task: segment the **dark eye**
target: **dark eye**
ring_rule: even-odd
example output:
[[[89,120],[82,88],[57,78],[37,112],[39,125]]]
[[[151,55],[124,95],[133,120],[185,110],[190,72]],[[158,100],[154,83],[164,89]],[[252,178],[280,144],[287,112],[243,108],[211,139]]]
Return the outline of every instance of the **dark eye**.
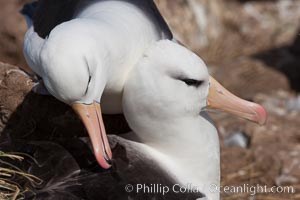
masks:
[[[199,87],[203,82],[203,81],[192,79],[182,79],[183,83],[184,82],[189,86]]]
[[[89,76],[88,84],[86,89],[85,94],[87,94],[88,90],[91,80],[91,76]]]

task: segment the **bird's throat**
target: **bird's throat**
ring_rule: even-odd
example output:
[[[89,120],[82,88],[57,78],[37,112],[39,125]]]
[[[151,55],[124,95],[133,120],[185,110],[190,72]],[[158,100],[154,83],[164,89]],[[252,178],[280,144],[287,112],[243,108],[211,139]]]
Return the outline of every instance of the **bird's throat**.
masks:
[[[173,126],[165,124],[147,131],[148,133],[136,135],[139,140],[138,142],[145,144],[145,149],[157,162],[161,164],[161,167],[167,171],[179,184],[184,186],[191,185],[198,188],[204,193],[208,193],[210,185],[220,185],[220,160],[219,141],[217,132],[213,124],[206,119],[200,116],[199,118],[194,118],[190,120],[172,123]],[[159,134],[159,129],[163,130],[163,134]],[[218,196],[218,194],[211,194],[214,196]]]

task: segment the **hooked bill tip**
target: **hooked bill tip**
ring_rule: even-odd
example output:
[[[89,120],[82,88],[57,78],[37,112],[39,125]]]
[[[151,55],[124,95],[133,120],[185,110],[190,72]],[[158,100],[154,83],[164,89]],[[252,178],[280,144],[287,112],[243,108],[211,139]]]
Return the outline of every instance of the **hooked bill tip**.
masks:
[[[107,163],[107,164],[112,165],[112,159],[105,150],[104,154],[104,158]]]
[[[261,126],[266,124],[267,120],[267,112],[264,107],[260,106],[261,105],[256,105],[254,109],[255,109],[256,116],[255,118],[257,119],[253,119],[260,125],[261,125]]]

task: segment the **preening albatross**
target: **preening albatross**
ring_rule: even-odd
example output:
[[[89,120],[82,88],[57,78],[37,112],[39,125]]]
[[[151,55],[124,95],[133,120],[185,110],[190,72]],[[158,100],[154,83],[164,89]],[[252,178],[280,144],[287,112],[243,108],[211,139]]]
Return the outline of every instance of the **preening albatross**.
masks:
[[[92,141],[95,155],[100,165],[104,168],[110,168],[111,153],[101,115],[102,111],[108,114],[122,113],[121,101],[123,88],[128,74],[142,56],[144,52],[153,42],[163,39],[172,39],[172,34],[161,16],[152,0],[41,0],[36,4],[27,5],[23,10],[30,27],[25,36],[24,47],[24,54],[27,62],[33,71],[41,77],[46,88],[53,96],[71,106],[78,113],[86,127]]]

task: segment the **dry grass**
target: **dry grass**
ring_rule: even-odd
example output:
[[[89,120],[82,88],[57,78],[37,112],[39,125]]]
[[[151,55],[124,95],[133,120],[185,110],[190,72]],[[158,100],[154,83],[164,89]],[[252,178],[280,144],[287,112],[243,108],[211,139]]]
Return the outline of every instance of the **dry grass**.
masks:
[[[0,151],[0,199],[3,200],[18,200],[25,199],[25,193],[30,192],[34,192],[29,189],[30,188],[25,187],[25,188],[17,183],[14,179],[18,178],[18,180],[24,180],[34,186],[36,186],[42,184],[42,180],[35,176],[27,173],[22,170],[16,166],[6,161],[7,160],[15,161],[19,162],[23,162],[25,157],[29,158],[36,162],[35,159],[28,155],[19,153],[5,153]]]

